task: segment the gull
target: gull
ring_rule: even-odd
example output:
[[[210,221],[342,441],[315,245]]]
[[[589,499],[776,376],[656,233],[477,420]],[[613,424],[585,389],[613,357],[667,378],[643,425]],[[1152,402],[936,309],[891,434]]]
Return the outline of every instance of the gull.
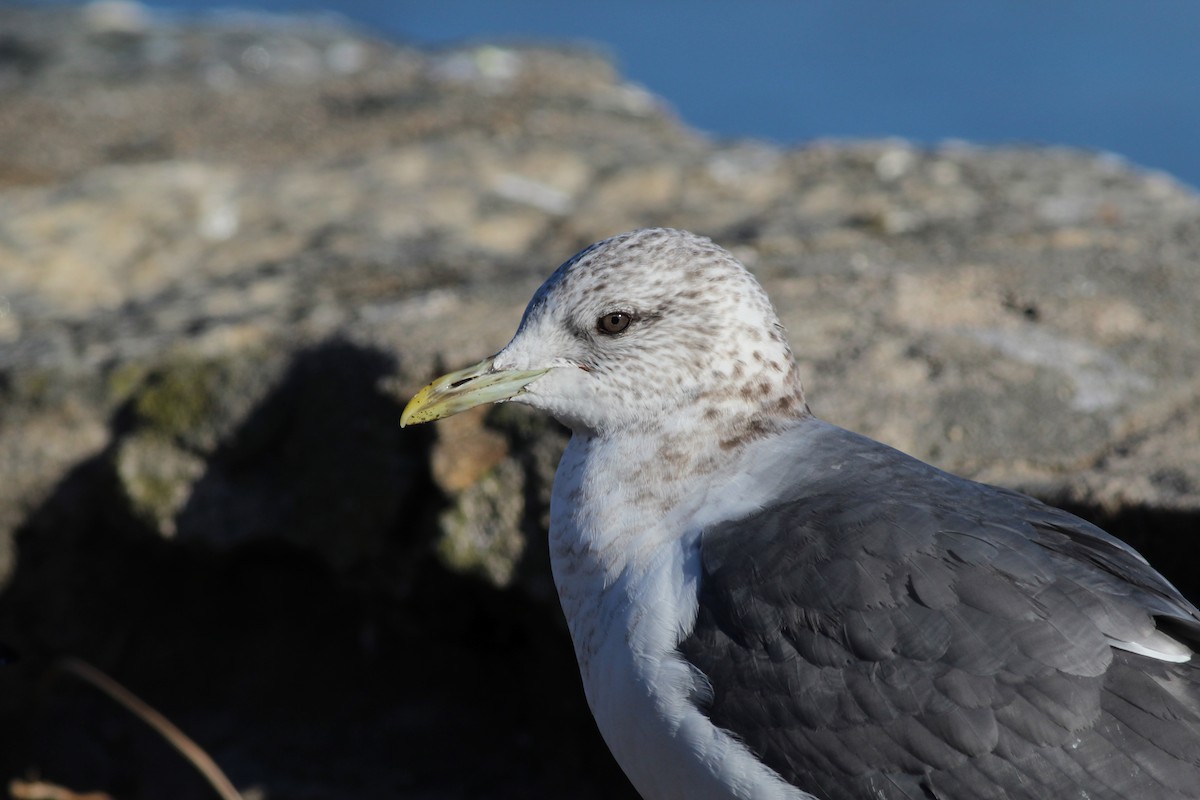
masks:
[[[729,253],[705,238],[684,231],[646,228],[590,245],[557,269],[533,296],[511,341],[495,356],[431,382],[403,410],[402,425],[430,421],[485,403],[516,402],[549,412],[573,432],[554,478],[549,536],[552,571],[575,651],[586,697],[604,741],[645,800],[719,799],[930,800],[1133,800],[1200,799],[1200,612],[1132,548],[1090,523],[1021,494],[955,476],[812,415],[779,317],[756,279]]]

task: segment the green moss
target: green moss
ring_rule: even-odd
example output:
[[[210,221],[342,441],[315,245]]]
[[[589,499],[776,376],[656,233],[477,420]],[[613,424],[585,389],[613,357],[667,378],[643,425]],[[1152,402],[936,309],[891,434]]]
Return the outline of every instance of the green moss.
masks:
[[[175,530],[175,518],[195,483],[204,473],[205,461],[181,449],[161,435],[147,432],[135,435],[121,442],[115,454],[115,465],[122,489],[130,510],[134,515],[164,536],[172,536]]]
[[[109,402],[115,406],[122,403],[132,396],[145,379],[149,370],[147,364],[136,362],[128,362],[117,365],[106,375],[105,388]]]
[[[151,377],[135,397],[134,406],[138,418],[152,430],[164,436],[178,438],[204,424],[214,412],[220,387],[221,370],[215,362],[189,361],[170,365]]]
[[[129,478],[126,488],[135,514],[140,518],[156,527],[161,527],[164,520],[170,520],[175,513],[180,489],[179,481],[173,476],[143,472]]]

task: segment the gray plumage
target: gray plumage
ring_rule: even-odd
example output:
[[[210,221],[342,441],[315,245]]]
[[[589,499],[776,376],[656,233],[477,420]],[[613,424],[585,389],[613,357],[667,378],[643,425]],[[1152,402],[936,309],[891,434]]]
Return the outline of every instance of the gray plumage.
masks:
[[[1200,643],[1200,613],[1132,549],[1089,523],[1026,496],[957,478],[864,437],[812,420],[790,434],[796,460],[778,504],[743,518],[714,525],[701,535],[700,610],[693,630],[679,650],[705,677],[695,699],[713,723],[734,733],[787,781],[829,800],[880,798],[1035,800],[1200,797],[1200,670],[1195,663],[1171,663],[1112,646],[1116,642],[1139,642],[1162,626],[1193,648]]]

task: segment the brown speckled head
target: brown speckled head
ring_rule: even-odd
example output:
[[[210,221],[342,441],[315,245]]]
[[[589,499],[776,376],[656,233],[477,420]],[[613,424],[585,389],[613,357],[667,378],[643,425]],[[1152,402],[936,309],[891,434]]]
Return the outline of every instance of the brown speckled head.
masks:
[[[512,341],[495,358],[494,369],[515,370],[551,368],[512,400],[545,409],[577,432],[591,435],[642,426],[658,430],[672,427],[679,416],[701,420],[729,447],[745,437],[753,438],[807,412],[794,361],[776,314],[759,283],[730,253],[703,237],[683,231],[657,228],[628,232],[590,246],[559,267],[534,296]]]

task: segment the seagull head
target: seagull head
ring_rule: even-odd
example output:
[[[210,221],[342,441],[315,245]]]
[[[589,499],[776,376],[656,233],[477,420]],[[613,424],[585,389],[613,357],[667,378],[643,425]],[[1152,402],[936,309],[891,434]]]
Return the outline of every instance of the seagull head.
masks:
[[[560,266],[531,298],[513,340],[493,357],[438,378],[415,395],[403,412],[401,425],[431,421],[489,402],[518,402],[547,411],[576,433],[592,435],[657,427],[687,408],[711,422],[730,415],[805,412],[804,402],[791,353],[776,314],[758,281],[729,253],[705,238],[683,231],[658,228],[628,232],[591,245]]]

